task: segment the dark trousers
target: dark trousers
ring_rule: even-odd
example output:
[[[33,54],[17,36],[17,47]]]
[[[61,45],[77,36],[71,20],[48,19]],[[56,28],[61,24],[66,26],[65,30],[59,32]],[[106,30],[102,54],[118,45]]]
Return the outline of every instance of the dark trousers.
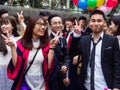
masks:
[[[65,78],[66,74],[64,74],[59,70],[57,73],[57,75],[55,81],[55,85],[54,83],[55,87],[55,90],[64,90],[65,85],[63,83],[63,79]]]
[[[73,65],[72,62],[72,60],[71,60],[69,68],[69,73],[70,85],[68,85],[68,88],[67,86],[65,90],[80,90],[78,86],[78,80],[77,69],[77,65]]]

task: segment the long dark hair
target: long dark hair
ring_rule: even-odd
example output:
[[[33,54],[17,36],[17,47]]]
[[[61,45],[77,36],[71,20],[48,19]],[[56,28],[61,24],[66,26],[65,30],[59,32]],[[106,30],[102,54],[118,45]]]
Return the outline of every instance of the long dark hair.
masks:
[[[6,16],[8,17],[3,17],[1,20],[0,25],[11,23],[12,26],[14,27],[12,31],[12,35],[16,37],[20,35],[18,34],[17,29],[17,22],[15,18],[16,17],[10,16]],[[1,31],[1,28],[0,30],[0,51],[4,53],[2,54],[5,55],[8,53],[6,45],[4,41],[4,39],[1,35],[2,34],[4,33]]]
[[[21,37],[21,42],[25,48],[30,49],[30,51],[33,47],[32,38],[33,30],[37,21],[40,19],[42,19],[44,22],[45,23],[44,19],[40,16],[33,16],[29,17],[29,19],[27,25],[26,30],[22,38]],[[48,44],[49,40],[49,37],[48,32],[46,29],[45,35],[40,37],[40,39],[39,37],[40,43],[39,48],[43,48]]]
[[[2,52],[4,56],[5,55],[8,53],[6,45],[4,41],[4,38],[1,36],[2,32],[0,29],[0,52]]]

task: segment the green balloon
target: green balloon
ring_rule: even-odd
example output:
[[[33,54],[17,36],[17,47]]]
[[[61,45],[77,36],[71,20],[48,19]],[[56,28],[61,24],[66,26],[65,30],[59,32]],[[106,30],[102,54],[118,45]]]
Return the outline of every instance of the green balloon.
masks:
[[[95,8],[97,3],[97,0],[89,0],[87,1],[88,7],[93,8]]]

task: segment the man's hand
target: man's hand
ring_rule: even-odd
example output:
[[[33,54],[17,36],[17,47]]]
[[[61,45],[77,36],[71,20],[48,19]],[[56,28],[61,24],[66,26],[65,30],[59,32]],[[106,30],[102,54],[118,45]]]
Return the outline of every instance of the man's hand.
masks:
[[[120,89],[116,88],[112,89],[115,90],[120,90]]]
[[[82,30],[81,26],[78,24],[77,20],[75,20],[74,32],[78,34],[81,34]]]
[[[66,87],[70,84],[70,80],[67,76],[64,80],[63,78],[63,82]]]
[[[66,73],[67,70],[67,66],[63,65],[61,68],[62,73]]]
[[[79,55],[73,57],[73,65],[76,65],[78,62],[78,56]]]

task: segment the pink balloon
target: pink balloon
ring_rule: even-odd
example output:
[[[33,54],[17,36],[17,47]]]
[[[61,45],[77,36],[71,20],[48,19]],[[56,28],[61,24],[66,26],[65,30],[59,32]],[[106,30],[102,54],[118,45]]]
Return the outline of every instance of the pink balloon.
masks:
[[[109,12],[110,9],[111,11],[113,7],[106,7]]]
[[[106,7],[105,5],[103,6],[102,6],[96,9],[103,11],[105,13],[106,13],[112,9],[113,8]]]
[[[107,12],[107,8],[104,6],[102,6],[96,9],[103,11],[105,14]]]

